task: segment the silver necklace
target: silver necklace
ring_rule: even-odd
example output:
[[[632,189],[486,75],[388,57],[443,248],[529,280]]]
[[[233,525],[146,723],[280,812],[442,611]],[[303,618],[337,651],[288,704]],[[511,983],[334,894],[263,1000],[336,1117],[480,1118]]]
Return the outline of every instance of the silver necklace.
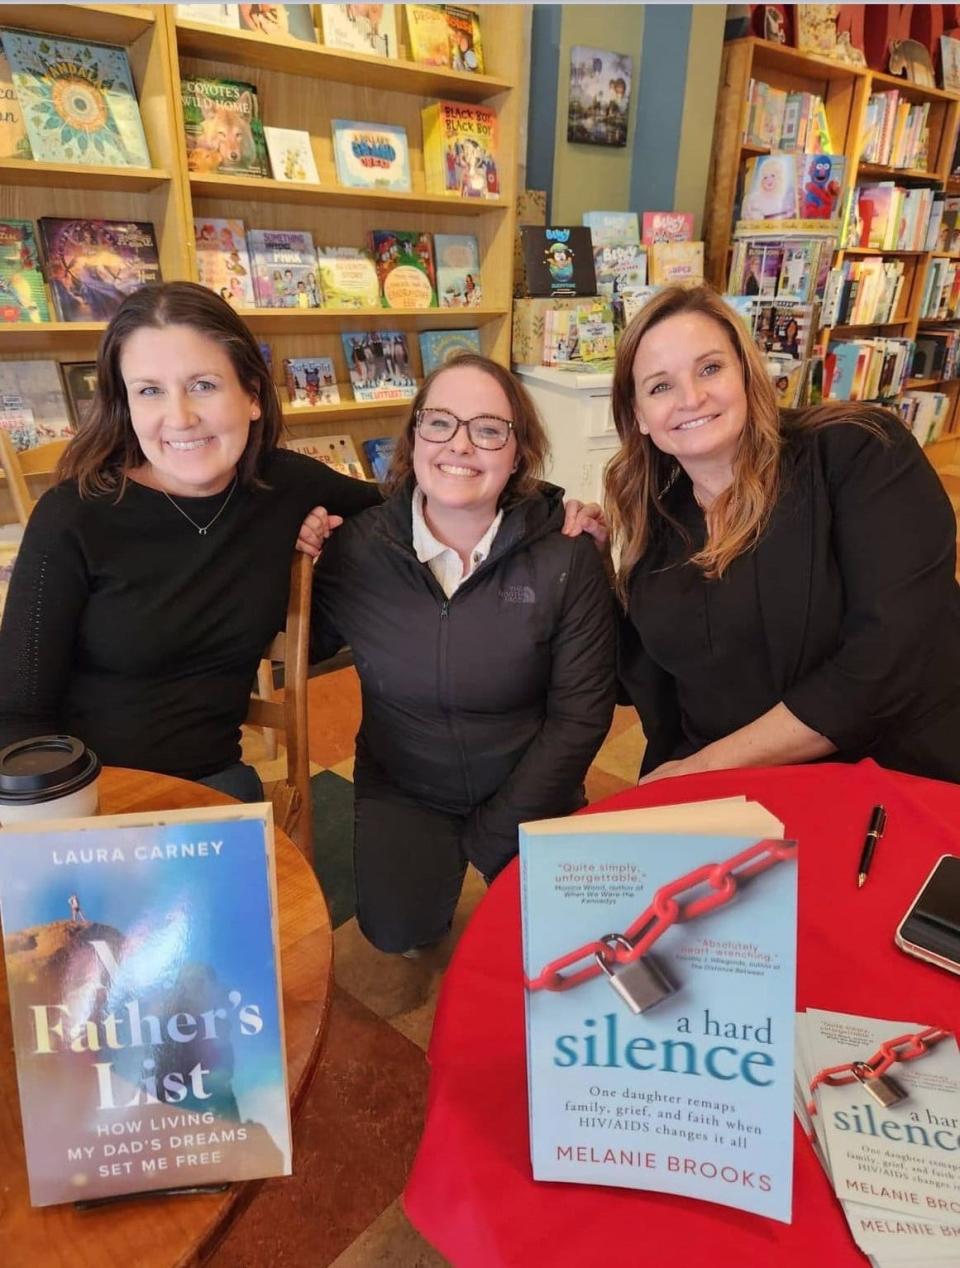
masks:
[[[159,490],[172,506],[190,523],[200,536],[204,536],[220,517],[226,508],[238,484],[238,477],[235,475],[228,494],[221,506],[206,525],[201,526],[164,490]]]

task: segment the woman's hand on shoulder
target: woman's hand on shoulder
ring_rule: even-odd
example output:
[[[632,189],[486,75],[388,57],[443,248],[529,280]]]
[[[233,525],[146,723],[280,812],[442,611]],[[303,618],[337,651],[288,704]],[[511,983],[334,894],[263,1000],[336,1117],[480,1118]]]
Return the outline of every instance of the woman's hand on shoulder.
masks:
[[[576,499],[569,499],[564,503],[565,517],[561,532],[568,537],[577,537],[584,533],[592,537],[598,550],[602,553],[609,548],[609,528],[600,506],[595,503],[583,503]]]
[[[333,530],[343,523],[343,517],[327,513],[325,508],[319,506],[312,509],[307,515],[300,528],[296,545],[297,549],[315,559],[320,556],[325,542]]]

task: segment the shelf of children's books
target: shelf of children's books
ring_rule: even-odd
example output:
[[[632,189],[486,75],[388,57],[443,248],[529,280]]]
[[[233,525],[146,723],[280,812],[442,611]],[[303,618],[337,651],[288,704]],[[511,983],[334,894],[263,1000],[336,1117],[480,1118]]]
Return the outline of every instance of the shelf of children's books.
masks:
[[[777,70],[792,76],[828,81],[861,79],[866,74],[865,69],[814,54],[801,51],[791,46],[754,37],[747,37],[742,40],[730,41],[734,44],[749,44],[753,47],[752,70],[754,77],[761,78],[764,70]]]
[[[305,204],[356,209],[389,210],[475,216],[506,209],[509,205],[505,199],[464,198],[427,193],[298,183],[253,177],[239,177],[208,173],[190,173],[190,188],[194,197],[228,198],[294,204]]]
[[[327,81],[346,83],[374,90],[398,92],[468,101],[482,101],[510,90],[513,84],[496,76],[473,74],[362,53],[354,53],[275,36],[268,40],[252,33],[216,28],[189,21],[178,21],[175,26],[179,53],[216,61],[255,67]]]
[[[902,99],[917,102],[936,102],[951,103],[957,101],[957,93],[940,88],[927,86],[879,71],[872,71],[871,76],[871,90],[874,92],[892,89],[898,90]]]
[[[942,183],[940,176],[934,171],[926,169],[900,168],[887,165],[861,161],[858,165],[858,171],[862,177],[887,179],[900,182],[933,183],[938,184]]]
[[[29,350],[54,350],[66,344],[88,343],[94,348],[106,327],[106,322],[40,322],[36,323],[0,323],[0,353],[14,354]]]
[[[910,320],[906,318],[897,320],[884,322],[838,323],[828,328],[831,333],[869,330],[874,331],[895,330],[910,324]]]
[[[840,249],[844,255],[860,257],[868,256],[917,257],[927,255],[925,251],[914,249],[909,250],[899,249],[890,249],[878,247],[845,247]]]
[[[335,404],[293,407],[287,401],[282,405],[284,422],[288,427],[300,423],[316,424],[326,422],[338,424],[342,422],[395,413],[402,413],[409,410],[410,398],[393,400],[360,401],[352,399],[343,399]],[[350,392],[349,386],[340,384],[340,392]]]
[[[251,329],[268,336],[279,334],[339,333],[343,330],[408,329],[420,330],[474,328],[510,315],[509,308],[453,308],[397,309],[380,307],[348,310],[334,309],[253,308],[240,310],[239,314]]]
[[[22,29],[96,42],[101,41],[128,46],[155,23],[156,8],[152,5],[14,4],[0,4],[0,27]]]
[[[36,187],[137,192],[152,190],[170,181],[170,172],[161,169],[105,166],[87,166],[45,162],[29,159],[1,158],[0,163],[0,184],[20,187],[29,186]]]

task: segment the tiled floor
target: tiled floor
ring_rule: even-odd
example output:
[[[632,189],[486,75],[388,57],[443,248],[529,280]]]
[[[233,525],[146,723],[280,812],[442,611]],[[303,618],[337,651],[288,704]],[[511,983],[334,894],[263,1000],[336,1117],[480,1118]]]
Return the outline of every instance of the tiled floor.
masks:
[[[363,939],[352,917],[335,928],[335,990],[322,1060],[305,1105],[295,1125],[294,1177],[266,1183],[210,1261],[215,1268],[440,1268],[446,1263],[406,1221],[399,1200],[417,1145],[424,1112],[428,1075],[425,1053],[442,974],[456,941],[485,890],[481,880],[470,870],[449,942],[419,961],[380,954]],[[359,720],[359,689],[353,669],[345,669],[311,680],[310,756],[315,772],[330,772],[344,780],[351,779],[353,742]],[[594,802],[634,783],[645,743],[633,710],[621,708],[587,779],[588,798]],[[319,782],[332,831],[340,813],[336,781],[328,778]],[[251,737],[249,757],[256,760],[256,737]]]

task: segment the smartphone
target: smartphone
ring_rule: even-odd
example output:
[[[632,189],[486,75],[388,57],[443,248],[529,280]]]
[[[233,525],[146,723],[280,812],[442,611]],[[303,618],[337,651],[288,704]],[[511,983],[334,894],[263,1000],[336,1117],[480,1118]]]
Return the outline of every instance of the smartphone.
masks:
[[[960,857],[943,855],[937,862],[896,931],[895,944],[906,952],[960,975]]]

